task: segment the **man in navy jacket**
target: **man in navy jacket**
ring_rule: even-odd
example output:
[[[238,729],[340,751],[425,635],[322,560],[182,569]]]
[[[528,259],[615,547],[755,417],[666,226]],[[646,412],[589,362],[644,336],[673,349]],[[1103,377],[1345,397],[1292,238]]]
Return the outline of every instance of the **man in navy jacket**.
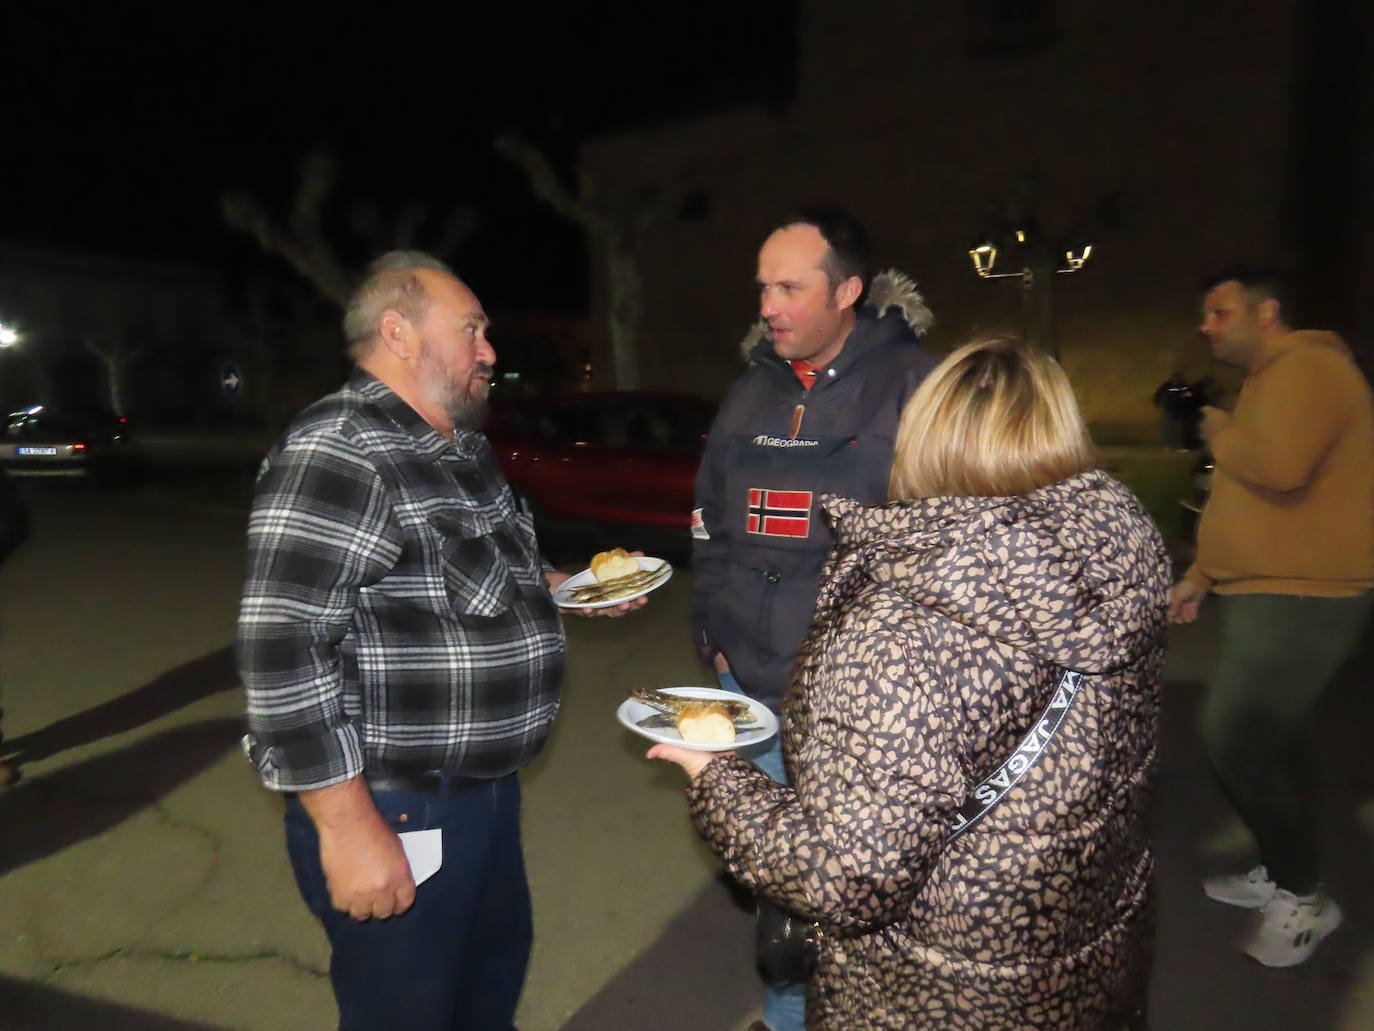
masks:
[[[731,387],[712,428],[698,476],[692,523],[694,542],[694,637],[703,660],[713,665],[723,687],[745,693],[779,712],[797,650],[808,625],[831,538],[819,505],[824,492],[872,503],[885,502],[896,428],[903,405],[934,363],[916,341],[933,319],[911,280],[891,271],[875,277],[868,235],[854,217],[834,207],[815,207],[785,220],[766,240],[757,259],[761,320],[743,343],[750,367]],[[803,985],[768,993],[764,1016],[771,1031],[801,1031],[804,1005]],[[778,736],[767,744],[740,752],[775,779],[786,783]]]

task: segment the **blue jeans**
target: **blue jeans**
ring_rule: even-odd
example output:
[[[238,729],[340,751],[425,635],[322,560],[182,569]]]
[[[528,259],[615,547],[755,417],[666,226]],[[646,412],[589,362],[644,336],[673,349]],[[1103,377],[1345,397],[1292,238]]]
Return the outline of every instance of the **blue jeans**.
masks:
[[[392,1028],[422,1031],[511,1031],[532,945],[532,920],[519,831],[520,791],[514,774],[490,783],[463,789],[452,795],[381,793],[372,796],[380,814],[397,831],[442,829],[442,868],[418,887],[414,906],[401,916],[359,922],[332,908],[320,863],[318,838],[312,821],[295,796],[288,796],[285,818],[288,851],[301,895],[321,923],[331,944],[331,978],[340,1013],[339,1031],[375,1031]]]
[[[764,1020],[773,1031],[804,1031],[805,1017],[806,984],[796,984],[781,989],[765,988]],[[780,732],[767,741],[738,749],[737,753],[779,783],[787,784],[788,780],[782,757]],[[741,694],[745,693],[730,672],[717,673],[721,689]]]

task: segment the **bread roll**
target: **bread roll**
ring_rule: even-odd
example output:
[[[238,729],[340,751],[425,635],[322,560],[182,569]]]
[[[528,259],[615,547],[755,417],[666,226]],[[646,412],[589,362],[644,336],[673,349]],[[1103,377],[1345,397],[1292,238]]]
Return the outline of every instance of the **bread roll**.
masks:
[[[733,744],[736,738],[734,723],[723,706],[713,701],[688,702],[677,716],[675,721],[682,739],[687,742],[707,744]]]
[[[611,551],[598,553],[591,559],[590,568],[598,582],[603,583],[624,576],[633,574],[639,571],[637,560],[622,548],[617,548]]]

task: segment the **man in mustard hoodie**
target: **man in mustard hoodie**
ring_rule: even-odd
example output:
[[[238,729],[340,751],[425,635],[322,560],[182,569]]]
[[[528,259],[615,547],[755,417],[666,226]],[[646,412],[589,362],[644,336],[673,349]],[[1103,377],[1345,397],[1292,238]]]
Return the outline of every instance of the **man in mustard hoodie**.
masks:
[[[1340,908],[1321,891],[1312,814],[1315,794],[1310,718],[1321,693],[1357,645],[1369,614],[1374,576],[1374,404],[1368,383],[1339,337],[1326,331],[1293,331],[1284,319],[1282,284],[1271,269],[1236,265],[1208,281],[1200,329],[1216,358],[1248,372],[1232,413],[1205,406],[1199,431],[1215,458],[1212,493],[1200,520],[1196,561],[1172,591],[1170,616],[1176,622],[1191,622],[1208,592],[1217,594],[1222,628],[1218,662],[1201,709],[1200,731],[1209,759],[1229,799],[1256,839],[1260,863],[1246,874],[1208,879],[1203,890],[1215,900],[1260,911],[1260,919],[1244,951],[1267,967],[1302,963],[1341,922]]]

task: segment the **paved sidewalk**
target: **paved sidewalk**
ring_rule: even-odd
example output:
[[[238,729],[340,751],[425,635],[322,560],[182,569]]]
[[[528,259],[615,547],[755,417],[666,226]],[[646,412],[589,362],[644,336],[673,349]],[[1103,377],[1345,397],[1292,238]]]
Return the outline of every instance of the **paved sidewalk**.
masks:
[[[6,744],[24,754],[24,781],[0,795],[0,1028],[193,1027],[304,1031],[334,1026],[324,938],[296,895],[281,840],[279,798],[261,789],[238,748],[242,705],[229,649],[241,571],[242,515],[135,491],[112,499],[81,485],[26,486],[35,507],[35,538],[0,575]],[[520,1019],[524,1031],[554,1031],[577,1017],[611,985],[613,1008],[624,1006],[623,976],[641,958],[663,956],[661,942],[690,941],[712,990],[701,998],[704,1026],[731,1026],[747,1019],[754,997],[745,944],[749,921],[717,878],[718,866],[690,832],[677,768],[642,760],[646,745],[614,721],[614,708],[629,686],[693,683],[701,674],[685,630],[691,574],[684,571],[645,608],[626,620],[569,620],[570,671],[558,728],[547,750],[524,774],[528,855],[538,939]],[[671,985],[641,981],[643,1019],[665,1007],[684,1018],[694,1012],[673,1002]],[[712,968],[733,951],[737,992]]]

